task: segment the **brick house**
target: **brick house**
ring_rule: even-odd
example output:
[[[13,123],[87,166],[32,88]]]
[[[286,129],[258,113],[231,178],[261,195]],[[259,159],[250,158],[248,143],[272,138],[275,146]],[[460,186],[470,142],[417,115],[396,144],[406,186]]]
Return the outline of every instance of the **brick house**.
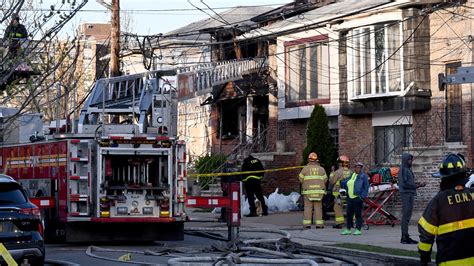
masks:
[[[306,144],[305,135],[307,120],[315,103],[323,104],[329,117],[331,131],[341,153],[372,167],[379,165],[398,165],[402,151],[408,151],[415,155],[414,170],[418,179],[427,183],[427,187],[419,189],[416,210],[421,211],[439,187],[437,180],[430,178],[430,173],[434,172],[443,154],[449,152],[463,152],[467,157],[469,165],[472,165],[472,106],[470,85],[449,85],[443,92],[438,89],[437,73],[453,73],[462,62],[472,62],[470,30],[472,25],[465,15],[468,9],[450,1],[337,1],[249,33],[250,37],[278,36],[275,53],[270,55],[270,69],[277,73],[278,87],[278,130],[277,140],[286,151],[295,151],[292,164],[298,164],[301,160],[301,153]],[[297,190],[297,182],[288,182],[293,186],[286,189]],[[397,209],[398,203],[397,199],[392,205]],[[465,50],[459,51],[461,45]]]

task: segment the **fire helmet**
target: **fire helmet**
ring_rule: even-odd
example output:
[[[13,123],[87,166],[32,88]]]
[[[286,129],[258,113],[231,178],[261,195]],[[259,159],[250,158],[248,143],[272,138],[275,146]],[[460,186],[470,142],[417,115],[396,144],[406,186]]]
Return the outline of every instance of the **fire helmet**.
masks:
[[[347,164],[350,160],[349,157],[345,155],[342,155],[338,157],[338,162],[342,162],[340,163],[347,162]]]
[[[308,161],[313,162],[318,160],[318,156],[315,152],[311,152],[308,156]]]
[[[442,178],[446,178],[460,174],[467,173],[468,171],[464,158],[461,154],[447,154],[449,155],[445,156],[439,166],[439,172],[432,174],[433,177]]]

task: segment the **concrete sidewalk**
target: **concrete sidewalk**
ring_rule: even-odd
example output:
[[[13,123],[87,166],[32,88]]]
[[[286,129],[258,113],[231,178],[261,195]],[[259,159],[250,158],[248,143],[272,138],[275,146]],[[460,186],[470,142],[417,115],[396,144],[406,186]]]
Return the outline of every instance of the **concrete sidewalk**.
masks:
[[[242,227],[279,229],[288,231],[291,233],[293,241],[306,245],[318,246],[342,243],[353,243],[370,245],[379,247],[383,247],[407,250],[417,251],[417,245],[406,245],[400,243],[401,231],[399,224],[393,227],[390,225],[370,225],[369,230],[362,230],[362,236],[355,236],[351,235],[347,236],[340,235],[341,229],[332,229],[334,221],[326,221],[325,229],[314,229],[314,226],[310,229],[303,230],[302,222],[303,216],[303,212],[288,212],[286,213],[277,213],[269,214],[269,216],[253,217],[249,218],[243,216],[242,222]],[[418,240],[419,236],[416,225],[410,225],[409,232],[413,239]]]
[[[241,226],[249,228],[259,228],[278,229],[287,231],[291,233],[293,241],[306,245],[317,246],[321,246],[346,243],[364,244],[378,247],[382,247],[406,250],[417,251],[417,245],[408,245],[400,243],[401,233],[400,225],[390,226],[392,225],[370,225],[368,230],[362,230],[362,236],[354,236],[352,235],[344,236],[340,234],[343,229],[333,229],[334,221],[325,221],[325,229],[314,229],[314,226],[310,229],[303,230],[302,221],[304,212],[298,211],[297,212],[275,213],[271,213],[267,216],[253,217],[243,217],[241,221]],[[193,212],[190,216],[195,218],[217,220],[218,214],[198,212]],[[417,225],[410,225],[409,229],[410,235],[414,240],[419,240],[419,235],[417,229]],[[436,251],[436,245],[434,245],[433,250]]]

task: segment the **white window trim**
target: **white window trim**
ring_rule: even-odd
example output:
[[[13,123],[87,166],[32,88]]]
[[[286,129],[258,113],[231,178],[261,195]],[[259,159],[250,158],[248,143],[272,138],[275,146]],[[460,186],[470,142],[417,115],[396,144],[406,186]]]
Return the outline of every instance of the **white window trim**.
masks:
[[[386,92],[382,93],[375,93],[376,87],[376,71],[372,71],[376,65],[374,29],[374,25],[366,26],[351,30],[348,36],[348,40],[353,40],[352,35],[355,30],[361,30],[368,27],[370,30],[371,59],[370,70],[371,84],[370,93],[366,93],[368,89],[363,86],[363,80],[365,79],[360,78],[361,88],[361,95],[356,95],[354,68],[354,50],[346,42],[347,54],[347,73],[348,81],[347,83],[348,97],[350,101],[363,99],[387,97],[400,96],[405,93],[405,88],[403,87],[404,81],[403,49],[398,50],[400,57],[400,83],[401,91],[389,92],[389,78],[386,78],[385,83],[385,88]],[[403,23],[399,22],[399,37],[400,45],[404,42],[403,35]],[[388,35],[386,32],[388,28],[384,27],[385,34],[384,35],[385,41],[384,39],[385,44],[388,44]],[[384,46],[386,56],[389,56],[388,51],[388,45]],[[362,55],[360,65],[362,66],[365,59]],[[387,68],[388,59],[384,64],[384,68]],[[361,48],[361,52],[365,50]],[[364,74],[360,72],[360,76]],[[362,37],[359,37],[361,42]],[[386,71],[387,74],[391,72]]]

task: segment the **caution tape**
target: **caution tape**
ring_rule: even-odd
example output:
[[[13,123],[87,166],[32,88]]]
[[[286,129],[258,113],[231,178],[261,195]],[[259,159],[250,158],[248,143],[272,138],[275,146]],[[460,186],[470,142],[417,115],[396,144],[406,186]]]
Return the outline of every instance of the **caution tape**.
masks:
[[[289,170],[300,169],[304,167],[305,166],[292,166],[290,167],[278,168],[262,170],[254,171],[243,171],[239,172],[223,173],[215,173],[195,174],[188,174],[188,177],[211,177],[226,176],[230,176],[248,174],[264,173],[268,172],[285,171]]]
[[[9,252],[3,244],[4,243],[0,243],[0,254],[3,258],[7,264],[9,266],[18,266],[17,262],[15,261]]]

